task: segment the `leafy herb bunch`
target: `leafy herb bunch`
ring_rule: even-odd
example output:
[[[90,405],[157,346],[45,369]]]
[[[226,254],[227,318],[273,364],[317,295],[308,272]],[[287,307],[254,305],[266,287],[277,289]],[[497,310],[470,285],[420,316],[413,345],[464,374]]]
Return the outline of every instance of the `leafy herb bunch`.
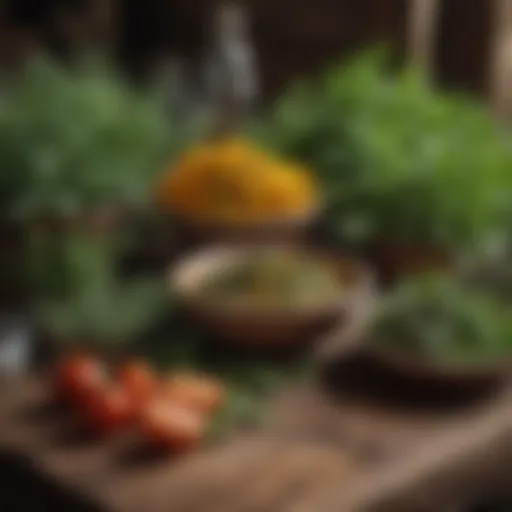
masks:
[[[296,84],[285,93],[271,114],[256,121],[248,130],[275,148],[299,158],[317,170],[325,189],[331,231],[344,240],[363,243],[380,239],[402,242],[418,241],[458,249],[478,243],[503,228],[502,224],[512,190],[512,144],[509,134],[495,123],[484,107],[472,99],[433,89],[418,70],[406,68],[398,72],[389,71],[385,52],[375,51],[358,56],[344,67],[332,69],[317,81]]]
[[[42,262],[42,269],[50,272],[51,286],[47,283],[34,298],[34,310],[36,318],[43,330],[60,342],[73,344],[85,343],[100,349],[113,350],[135,341],[159,320],[167,307],[167,296],[163,280],[153,277],[137,277],[125,278],[120,275],[118,267],[119,259],[118,245],[112,240],[108,244],[105,240],[95,241],[77,234],[67,234],[49,260],[54,266],[48,266],[48,261]]]
[[[41,214],[72,215],[88,210],[113,204],[136,203],[145,199],[157,173],[173,150],[170,126],[164,111],[155,95],[143,94],[129,87],[104,63],[97,60],[88,60],[71,69],[65,69],[48,59],[40,57],[32,61],[10,87],[4,89],[0,102],[0,207],[6,216],[28,220]]]
[[[430,275],[414,278],[402,283],[383,304],[373,323],[372,334],[374,340],[388,347],[399,349],[418,356],[433,358],[443,362],[474,363],[495,362],[512,355],[512,323],[507,306],[487,294],[470,289],[461,281],[444,277]]]

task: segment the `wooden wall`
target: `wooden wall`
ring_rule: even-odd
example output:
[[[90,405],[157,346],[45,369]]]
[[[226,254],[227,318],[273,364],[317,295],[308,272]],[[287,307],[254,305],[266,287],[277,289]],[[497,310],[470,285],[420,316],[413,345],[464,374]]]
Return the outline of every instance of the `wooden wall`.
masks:
[[[120,59],[123,66],[138,75],[143,75],[168,56],[179,55],[193,62],[198,60],[204,45],[215,2],[211,0],[77,0],[73,2],[62,0],[4,0],[3,5],[7,7],[0,33],[0,60],[9,61],[7,54],[17,55],[16,46],[29,48],[35,42],[64,55],[90,39],[102,40]],[[389,41],[400,57],[405,54],[408,15],[413,0],[245,0],[252,15],[252,31],[263,79],[265,96],[270,99],[276,96],[288,81],[297,76],[314,72],[360,48],[379,41]],[[441,0],[434,64],[436,77],[444,86],[463,88],[483,95],[488,91],[491,6],[495,0]],[[98,16],[98,4],[112,7]]]
[[[462,88],[476,93],[488,94],[490,85],[490,63],[492,51],[491,40],[492,17],[494,0],[445,0],[441,3],[440,18],[438,24],[439,28],[436,49],[436,70],[437,80],[444,85],[454,88]]]
[[[333,62],[340,61],[343,57],[372,44],[387,41],[399,56],[403,56],[405,43],[406,9],[407,0],[364,0],[350,1],[328,0],[298,0],[294,3],[288,0],[261,1],[253,0],[252,5],[254,39],[267,93],[273,97],[291,78],[315,72]]]
[[[316,71],[328,64],[360,48],[375,42],[389,41],[399,54],[403,54],[407,0],[360,0],[356,2],[345,0],[246,0],[251,19],[251,30],[264,85],[264,92],[267,97],[274,97],[292,77]],[[211,18],[214,3],[200,0],[175,0],[167,3],[156,0],[146,0],[143,4],[135,0],[126,0],[123,4],[120,26],[120,51],[124,62],[138,70],[148,67],[148,54],[157,59],[169,54],[180,54],[192,59],[198,59],[208,34],[208,23]]]

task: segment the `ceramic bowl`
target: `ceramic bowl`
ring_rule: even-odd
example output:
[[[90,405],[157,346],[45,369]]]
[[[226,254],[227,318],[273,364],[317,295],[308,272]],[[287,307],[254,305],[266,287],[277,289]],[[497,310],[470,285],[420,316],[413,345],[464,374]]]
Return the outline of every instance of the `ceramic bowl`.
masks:
[[[435,391],[439,394],[450,393],[450,394],[477,395],[492,389],[496,389],[509,380],[512,374],[512,361],[509,357],[504,360],[488,363],[466,364],[459,364],[455,362],[447,362],[443,363],[410,355],[399,350],[383,346],[377,343],[373,344],[369,343],[365,351],[365,356],[374,364],[381,369],[408,383],[415,388],[427,391]]]
[[[201,324],[216,338],[238,345],[266,348],[278,348],[294,346],[312,339],[322,328],[352,314],[354,309],[367,290],[373,286],[373,276],[364,265],[347,257],[334,256],[314,249],[287,245],[285,250],[303,252],[335,263],[346,286],[339,298],[318,305],[278,307],[243,305],[223,302],[204,295],[200,290],[202,285],[211,275],[228,266],[239,263],[252,254],[255,248],[254,243],[234,246],[222,245],[197,251],[185,257],[169,272],[168,283],[170,288],[179,301],[197,322]],[[284,247],[280,244],[275,247]]]

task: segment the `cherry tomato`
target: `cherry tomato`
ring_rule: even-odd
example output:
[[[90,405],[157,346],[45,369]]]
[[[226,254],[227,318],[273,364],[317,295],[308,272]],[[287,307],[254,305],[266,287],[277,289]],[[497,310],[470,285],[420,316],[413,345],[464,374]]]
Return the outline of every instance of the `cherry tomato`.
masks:
[[[181,404],[160,398],[157,398],[148,403],[142,411],[140,418],[140,428],[142,433],[151,444],[157,447],[167,449],[181,453],[190,451],[197,447],[205,435],[206,425],[206,420],[205,416],[196,411],[190,409]]]
[[[95,433],[102,435],[109,435],[116,432],[122,428],[128,426],[134,418],[134,411],[131,399],[124,389],[119,386],[107,387],[90,400],[84,410],[85,420],[88,426],[92,428]]]
[[[79,406],[83,405],[90,395],[103,386],[106,381],[106,369],[104,364],[97,358],[92,355],[80,355],[67,356],[61,363],[58,369],[56,388],[58,397],[68,402]]]
[[[212,412],[218,408],[222,403],[224,399],[225,391],[221,383],[214,379],[209,377],[199,375],[187,374],[182,374],[173,376],[162,384],[161,392],[166,398],[184,405],[199,412],[207,414]]]
[[[157,385],[157,380],[155,376],[148,365],[142,361],[131,361],[122,366],[118,375],[119,384],[124,388],[135,405],[141,405],[151,397]]]

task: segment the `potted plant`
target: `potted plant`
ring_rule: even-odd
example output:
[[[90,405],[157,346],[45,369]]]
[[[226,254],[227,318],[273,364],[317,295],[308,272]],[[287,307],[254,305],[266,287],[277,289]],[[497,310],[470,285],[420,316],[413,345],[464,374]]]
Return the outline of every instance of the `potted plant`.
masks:
[[[484,107],[472,100],[433,89],[415,68],[390,73],[382,53],[376,52],[357,57],[345,67],[331,70],[317,82],[297,84],[286,93],[270,115],[256,121],[249,129],[254,136],[263,139],[272,146],[301,160],[317,170],[327,194],[329,231],[337,240],[371,249],[377,260],[387,271],[430,266],[444,266],[468,248],[472,249],[503,229],[501,218],[512,190],[512,146],[508,134],[494,122]]]

